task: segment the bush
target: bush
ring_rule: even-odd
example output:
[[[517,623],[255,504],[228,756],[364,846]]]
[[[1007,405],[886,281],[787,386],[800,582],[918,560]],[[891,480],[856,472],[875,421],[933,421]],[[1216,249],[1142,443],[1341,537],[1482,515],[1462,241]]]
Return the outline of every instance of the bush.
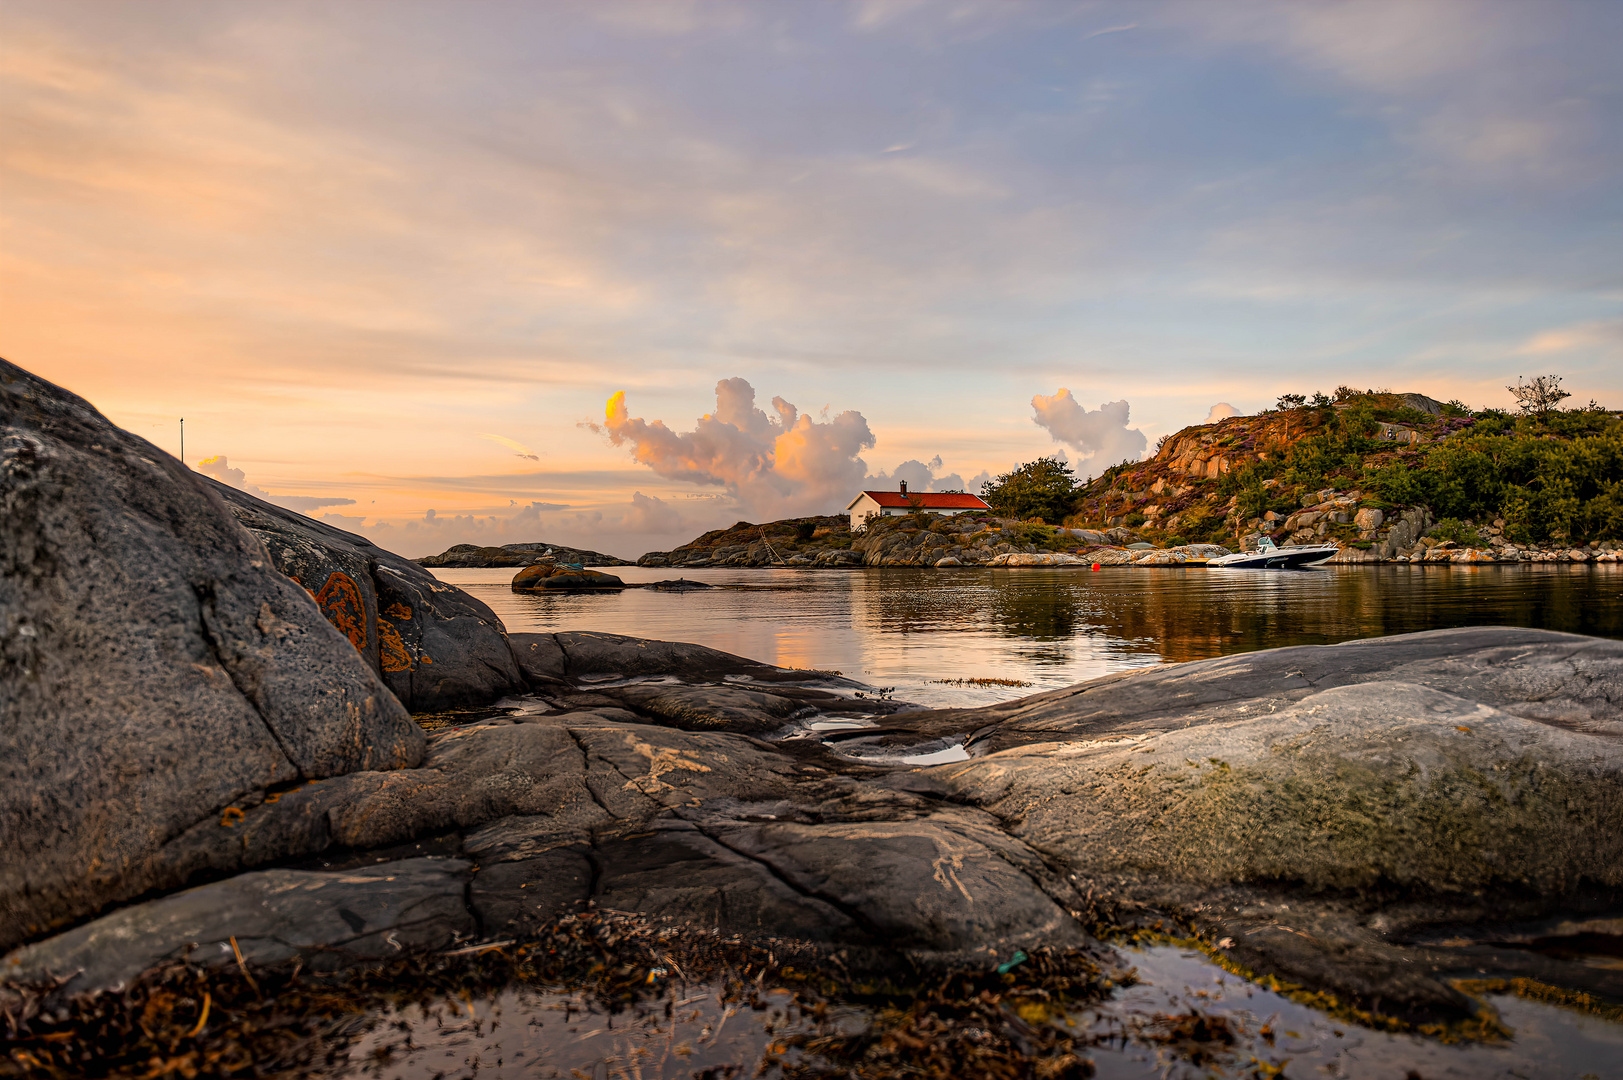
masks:
[[[1442,540],[1463,544],[1472,544],[1480,541],[1480,531],[1456,518],[1443,518],[1427,531],[1427,535]]]
[[[1076,496],[1076,480],[1068,465],[1050,458],[1041,458],[984,483],[980,496],[999,513],[1021,519],[1032,517],[1056,521],[1063,520],[1073,509]],[[1119,472],[1120,465],[1111,468]]]

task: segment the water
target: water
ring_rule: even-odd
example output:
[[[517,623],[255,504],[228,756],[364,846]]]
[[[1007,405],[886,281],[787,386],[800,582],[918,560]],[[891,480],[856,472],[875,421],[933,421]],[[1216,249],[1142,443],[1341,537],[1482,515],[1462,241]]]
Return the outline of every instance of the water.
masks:
[[[876,686],[895,687],[896,698],[934,705],[983,704],[1064,686],[1123,669],[1296,644],[1326,644],[1358,638],[1468,625],[1504,624],[1623,638],[1623,566],[1536,564],[1528,565],[1338,567],[1298,572],[1128,568],[1102,570],[878,569],[856,571],[612,568],[626,582],[666,581],[676,574],[720,588],[679,593],[636,588],[617,593],[542,595],[512,592],[513,569],[435,569],[438,578],[467,590],[490,605],[511,631],[586,630],[694,642],[785,667],[832,669]],[[968,679],[997,679],[1018,685],[964,685]]]
[[[1623,1026],[1579,1012],[1505,995],[1485,999],[1513,1037],[1499,1042],[1446,1044],[1418,1035],[1373,1031],[1342,1022],[1223,971],[1197,952],[1161,946],[1115,950],[1120,968],[1136,970],[1137,981],[1096,1004],[1065,1011],[1050,1020],[1078,1039],[1101,1080],[1191,1080],[1210,1076],[1455,1077],[1477,1080],[1617,1078],[1623,1058]],[[492,995],[400,1009],[368,1017],[337,1074],[357,1080],[428,1080],[432,1078],[600,1078],[604,1080],[783,1075],[769,1062],[816,1064],[773,1045],[787,1035],[833,1031],[851,1035],[868,1027],[875,1017],[861,1006],[808,1012],[789,991],[768,990],[759,1009],[725,997],[717,984],[680,984],[616,1013],[578,992],[511,988]],[[1197,1013],[1224,1037],[1199,1041],[1178,1036],[1179,1022]]]

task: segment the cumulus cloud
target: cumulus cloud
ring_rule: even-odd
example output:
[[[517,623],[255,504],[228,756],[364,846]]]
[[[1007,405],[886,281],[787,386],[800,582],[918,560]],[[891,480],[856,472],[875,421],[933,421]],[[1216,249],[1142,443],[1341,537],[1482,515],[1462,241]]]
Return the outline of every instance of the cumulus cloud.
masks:
[[[199,462],[196,470],[229,486],[235,487],[263,500],[290,510],[308,515],[323,507],[353,505],[356,501],[350,498],[322,496],[286,495],[273,494],[247,482],[244,470],[229,466],[226,455],[218,455]]]
[[[631,417],[622,390],[607,401],[604,423],[589,425],[663,478],[720,487],[756,516],[782,517],[841,508],[863,484],[867,469],[860,452],[875,446],[875,439],[861,413],[849,410],[819,421],[778,396],[772,399],[773,416],[755,406],[755,389],[744,378],[730,378],[716,383],[716,411],[699,418],[690,432],[676,432],[660,421]]]
[[[989,476],[984,470],[966,482],[960,474],[939,472],[944,466],[943,459],[937,454],[928,463],[913,459],[902,462],[889,473],[882,472],[865,477],[863,488],[879,490],[899,488],[901,482],[906,482],[909,490],[919,492],[966,491],[974,493]]]
[[[1084,478],[1120,461],[1140,459],[1147,446],[1146,436],[1138,429],[1129,427],[1129,403],[1125,400],[1104,403],[1096,410],[1088,410],[1076,401],[1068,389],[1060,387],[1055,394],[1047,396],[1039,394],[1033,397],[1034,423],[1048,431],[1052,438],[1078,452],[1075,471]]]
[[[1220,402],[1212,405],[1202,424],[1211,424],[1230,417],[1242,415],[1238,409],[1226,402]]]

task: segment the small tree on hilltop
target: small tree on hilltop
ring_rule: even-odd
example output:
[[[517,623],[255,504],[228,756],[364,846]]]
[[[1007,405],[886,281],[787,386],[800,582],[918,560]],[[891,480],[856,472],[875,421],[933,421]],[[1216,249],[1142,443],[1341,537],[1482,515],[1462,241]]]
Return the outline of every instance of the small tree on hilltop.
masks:
[[[1572,395],[1560,389],[1561,375],[1538,376],[1530,382],[1519,376],[1517,386],[1506,388],[1516,400],[1521,413],[1543,415],[1556,408],[1560,401]]]
[[[1040,516],[1044,521],[1061,522],[1070,512],[1075,499],[1076,480],[1069,465],[1051,458],[1042,458],[1026,464],[982,484],[981,497],[1000,514],[1022,520]]]
[[[1307,401],[1306,395],[1290,393],[1282,395],[1277,399],[1276,408],[1281,411],[1287,411],[1302,407]]]

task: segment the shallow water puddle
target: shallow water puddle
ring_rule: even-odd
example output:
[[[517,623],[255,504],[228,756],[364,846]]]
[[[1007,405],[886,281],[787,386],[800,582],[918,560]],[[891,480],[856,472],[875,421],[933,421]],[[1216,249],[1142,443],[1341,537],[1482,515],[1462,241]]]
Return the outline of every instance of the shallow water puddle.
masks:
[[[369,1019],[366,1031],[349,1051],[349,1065],[334,1075],[399,1080],[463,1077],[588,1078],[592,1080],[650,1080],[708,1075],[772,1076],[777,1071],[768,1062],[782,1052],[776,1041],[789,1035],[830,1029],[859,1030],[865,1022],[855,1014],[830,1010],[818,1021],[799,1009],[788,990],[762,994],[763,1009],[723,997],[716,986],[677,986],[666,997],[642,1001],[612,1013],[582,994],[512,989],[495,996],[394,1011]]]
[[[1223,971],[1201,954],[1168,947],[1118,950],[1120,966],[1136,968],[1139,980],[1107,1001],[1050,1020],[1092,1044],[1086,1051],[1101,1080],[1177,1080],[1221,1076],[1469,1078],[1473,1080],[1598,1080],[1623,1075],[1623,1025],[1557,1007],[1506,996],[1488,999],[1515,1037],[1501,1044],[1445,1044],[1419,1036],[1382,1033],[1343,1023]],[[582,994],[517,988],[489,996],[381,1013],[362,1023],[345,1063],[330,1075],[398,1080],[477,1077],[589,1080],[660,1080],[703,1076],[780,1077],[779,1062],[810,1064],[781,1044],[793,1035],[858,1034],[873,1016],[863,1008],[835,1006],[814,1015],[785,990],[764,992],[757,1007],[722,994],[718,985],[673,985],[668,994],[611,1012]]]
[[[1623,1025],[1559,1007],[1504,995],[1486,999],[1515,1037],[1501,1044],[1462,1043],[1445,1044],[1420,1036],[1379,1032],[1343,1023],[1224,971],[1199,953],[1168,947],[1120,950],[1121,964],[1137,968],[1139,982],[1120,991],[1115,999],[1070,1018],[1102,1037],[1090,1055],[1102,1080],[1156,1076],[1168,1080],[1213,1076],[1251,1076],[1259,1064],[1289,1077],[1469,1078],[1473,1080],[1598,1080],[1623,1076]]]

